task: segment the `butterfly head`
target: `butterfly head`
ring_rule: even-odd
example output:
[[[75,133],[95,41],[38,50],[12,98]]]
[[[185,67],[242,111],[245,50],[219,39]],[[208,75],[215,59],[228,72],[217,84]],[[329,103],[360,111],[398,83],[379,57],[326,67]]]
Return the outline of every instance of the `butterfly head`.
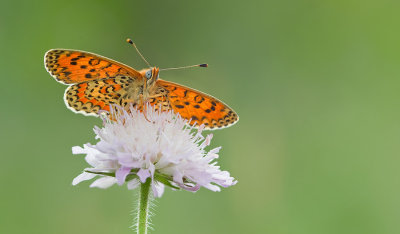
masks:
[[[149,87],[155,83],[159,77],[159,68],[155,67],[152,68],[144,70],[141,71],[143,77],[145,78],[146,82],[145,82],[147,87]]]

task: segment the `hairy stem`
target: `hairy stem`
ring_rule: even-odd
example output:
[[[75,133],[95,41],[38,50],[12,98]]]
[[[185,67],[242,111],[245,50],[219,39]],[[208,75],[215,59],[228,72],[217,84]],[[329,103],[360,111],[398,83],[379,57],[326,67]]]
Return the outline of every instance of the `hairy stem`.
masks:
[[[144,184],[143,182],[141,185],[139,199],[138,221],[137,229],[137,233],[140,234],[147,234],[148,225],[149,207],[149,200],[150,190],[151,180],[149,177]]]

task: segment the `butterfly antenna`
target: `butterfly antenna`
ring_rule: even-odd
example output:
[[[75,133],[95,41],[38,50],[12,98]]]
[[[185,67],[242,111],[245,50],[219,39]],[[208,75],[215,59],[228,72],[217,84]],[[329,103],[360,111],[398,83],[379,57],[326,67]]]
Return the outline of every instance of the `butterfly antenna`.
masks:
[[[208,64],[197,64],[199,65],[194,65],[179,67],[170,68],[160,69],[160,71],[170,70],[174,70],[183,69],[195,67],[208,67]]]
[[[152,67],[149,63],[140,52],[135,43],[134,43],[129,37],[126,41],[130,44],[135,48],[137,52],[143,60],[149,67],[150,68]]]

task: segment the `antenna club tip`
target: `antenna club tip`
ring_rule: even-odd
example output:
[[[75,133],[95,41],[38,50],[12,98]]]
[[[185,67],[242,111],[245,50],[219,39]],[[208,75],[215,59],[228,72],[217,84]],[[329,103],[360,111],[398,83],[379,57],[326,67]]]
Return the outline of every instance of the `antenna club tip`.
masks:
[[[130,44],[133,44],[133,41],[129,38],[127,38],[126,41],[127,42]]]
[[[199,64],[199,67],[208,67],[208,64]]]

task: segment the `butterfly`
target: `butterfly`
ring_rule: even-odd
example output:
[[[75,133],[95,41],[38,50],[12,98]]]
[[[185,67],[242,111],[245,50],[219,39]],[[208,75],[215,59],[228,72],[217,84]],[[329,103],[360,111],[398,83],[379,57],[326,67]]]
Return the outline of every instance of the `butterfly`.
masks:
[[[227,127],[236,123],[240,119],[234,110],[219,100],[205,93],[171,82],[160,79],[159,74],[160,68],[154,67],[138,71],[124,64],[96,54],[84,51],[64,49],[51,49],[45,53],[44,61],[46,70],[59,82],[70,86],[66,90],[64,96],[64,100],[67,107],[74,112],[86,115],[97,116],[100,110],[109,111],[112,104],[127,107],[131,105],[140,109],[147,103],[153,106],[156,110],[167,111],[171,110],[188,120],[190,125],[199,126],[203,124],[205,129],[215,129]]]

